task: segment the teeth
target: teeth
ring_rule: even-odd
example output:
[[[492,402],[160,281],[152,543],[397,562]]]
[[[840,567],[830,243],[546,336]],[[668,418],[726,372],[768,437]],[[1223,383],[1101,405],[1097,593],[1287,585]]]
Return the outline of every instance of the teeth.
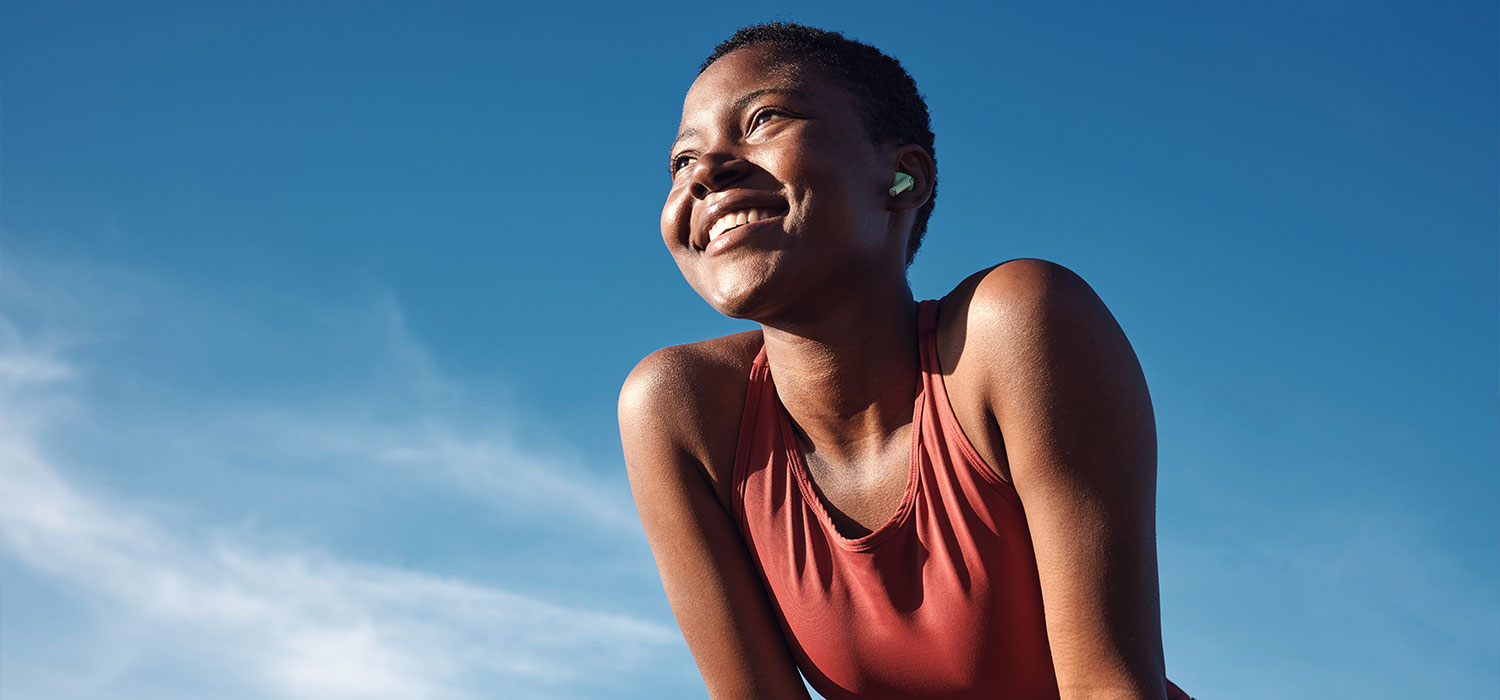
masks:
[[[739,226],[760,221],[778,215],[773,210],[754,208],[732,212],[722,216],[712,224],[709,234],[710,241],[714,240],[727,231]]]

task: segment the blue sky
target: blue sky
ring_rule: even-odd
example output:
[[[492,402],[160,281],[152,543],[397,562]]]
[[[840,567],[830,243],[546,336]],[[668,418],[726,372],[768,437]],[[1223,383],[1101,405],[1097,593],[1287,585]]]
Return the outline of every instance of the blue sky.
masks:
[[[320,2],[240,4],[3,3],[0,26],[0,696],[10,698],[697,698],[703,690],[666,605],[626,487],[613,414],[622,377],[650,349],[745,328],[715,315],[681,280],[656,231],[669,141],[696,64],[737,25],[779,17],[843,30],[901,58],[932,104],[943,194],[911,278],[918,297],[939,297],[970,272],[1013,257],[1046,257],[1074,268],[1097,288],[1133,340],[1153,391],[1160,433],[1159,536],[1164,639],[1170,676],[1203,698],[1493,697],[1500,693],[1500,473],[1497,469],[1500,91],[1493,3],[1292,2],[918,8],[910,3],[767,4],[744,12],[731,6]]]

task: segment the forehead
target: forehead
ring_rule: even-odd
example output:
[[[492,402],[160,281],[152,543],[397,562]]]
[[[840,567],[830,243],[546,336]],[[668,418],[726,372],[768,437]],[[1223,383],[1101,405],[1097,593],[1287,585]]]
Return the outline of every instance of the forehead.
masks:
[[[767,90],[794,92],[809,99],[839,106],[855,107],[853,96],[828,75],[826,70],[814,62],[797,56],[789,50],[769,45],[752,45],[732,52],[718,59],[699,75],[688,92],[683,104],[682,123],[685,127],[696,118],[709,118],[733,105],[735,101],[752,92]]]

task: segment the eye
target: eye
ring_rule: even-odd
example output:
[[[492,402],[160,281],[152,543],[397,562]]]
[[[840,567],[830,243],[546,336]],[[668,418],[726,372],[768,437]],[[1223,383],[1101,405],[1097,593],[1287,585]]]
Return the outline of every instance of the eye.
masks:
[[[670,173],[675,176],[678,172],[692,163],[695,158],[690,154],[681,154],[673,158],[670,163],[669,168]]]
[[[752,132],[765,123],[779,117],[789,116],[786,112],[777,108],[772,108],[768,107],[757,111],[751,118],[747,131]]]

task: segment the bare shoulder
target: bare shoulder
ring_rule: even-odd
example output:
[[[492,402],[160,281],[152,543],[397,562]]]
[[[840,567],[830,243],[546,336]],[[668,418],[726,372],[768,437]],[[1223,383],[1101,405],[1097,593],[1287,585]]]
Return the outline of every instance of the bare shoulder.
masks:
[[[1097,392],[1110,386],[1119,390],[1133,413],[1148,405],[1137,360],[1118,324],[1093,289],[1079,276],[1062,265],[1038,259],[1017,259],[979,271],[962,282],[941,302],[938,331],[939,357],[953,410],[977,450],[1000,478],[1015,483],[1015,470],[1023,465],[1018,453],[1023,442],[1038,435],[1038,421],[1057,417],[1057,411],[1106,406]]]
[[[629,470],[665,468],[687,461],[699,463],[721,501],[727,505],[728,482],[746,391],[749,369],[763,342],[759,331],[750,331],[693,343],[666,347],[652,353],[639,362],[624,382],[619,401],[619,422]]]
[[[665,412],[673,415],[659,417],[682,418],[684,412],[696,408],[712,408],[726,400],[725,393],[738,393],[742,403],[749,369],[762,344],[761,332],[750,331],[688,344],[665,347],[650,354],[640,361],[627,377],[621,390],[620,407],[622,419],[629,417],[644,417]]]
[[[1091,287],[1080,276],[1060,264],[1038,259],[1015,259],[975,273],[958,285],[942,302],[940,341],[957,352],[950,352],[954,364],[964,364],[971,372],[980,371],[991,381],[1038,363],[1050,363],[1062,358],[1051,357],[1050,353],[1082,349],[1087,345],[1111,355],[1129,347],[1113,316]]]
[[[1004,334],[1031,331],[1030,326],[1055,322],[1079,314],[1095,315],[1107,311],[1095,292],[1080,276],[1062,265],[1045,260],[1024,258],[1012,260],[978,272],[963,281],[944,299],[944,311],[951,309],[957,313],[949,315],[963,318],[970,330]]]

